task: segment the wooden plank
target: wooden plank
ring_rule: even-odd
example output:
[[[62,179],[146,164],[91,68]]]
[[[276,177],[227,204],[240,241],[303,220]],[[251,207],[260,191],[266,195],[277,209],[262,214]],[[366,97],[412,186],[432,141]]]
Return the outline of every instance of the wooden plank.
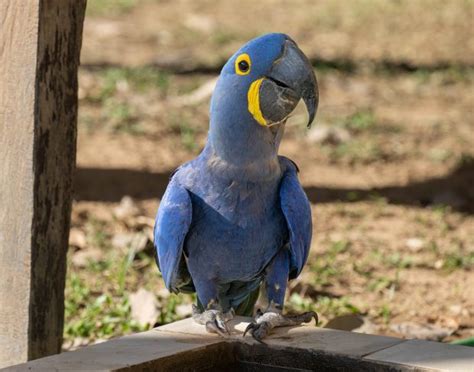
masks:
[[[72,177],[75,161],[77,102],[77,73],[86,0],[1,0],[0,6],[0,367],[60,352],[63,326],[65,269],[72,193]]]

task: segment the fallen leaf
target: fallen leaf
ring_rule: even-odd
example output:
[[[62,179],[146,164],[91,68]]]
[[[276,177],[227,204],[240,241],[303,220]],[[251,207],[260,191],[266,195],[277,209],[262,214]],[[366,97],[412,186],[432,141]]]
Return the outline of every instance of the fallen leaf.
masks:
[[[121,200],[119,205],[118,206],[114,208],[114,215],[119,219],[124,219],[135,216],[135,215],[139,214],[139,210],[134,200],[129,196],[124,196]]]
[[[112,238],[112,246],[115,248],[125,250],[131,249],[135,252],[141,252],[145,250],[149,241],[149,236],[145,232],[141,233],[121,233],[115,234]]]
[[[377,332],[377,326],[373,323],[367,318],[359,315],[353,314],[348,314],[346,315],[338,316],[332,319],[326,324],[324,328],[327,328],[340,330],[351,331],[359,333],[373,334]]]
[[[140,227],[147,226],[153,229],[155,224],[155,220],[156,219],[145,216],[137,216],[135,220],[137,227]]]
[[[162,299],[165,299],[169,297],[170,295],[170,294],[169,290],[165,288],[162,288],[157,291],[157,296]]]
[[[86,346],[90,345],[91,341],[89,339],[81,337],[77,337],[64,343],[63,348],[64,351],[73,351]]]
[[[445,328],[430,324],[420,324],[412,322],[402,322],[404,323],[394,324],[390,326],[391,330],[407,338],[414,338],[419,339],[439,341],[452,334],[456,330],[451,328]]]
[[[71,260],[73,265],[80,268],[85,267],[91,262],[98,262],[102,260],[104,255],[102,250],[98,248],[92,247],[91,248],[80,250],[73,254]]]
[[[191,315],[192,313],[192,304],[181,304],[177,306],[176,305],[175,311],[177,316],[178,315],[180,317],[187,317]]]
[[[319,125],[314,127],[308,132],[307,136],[307,140],[312,143],[331,144],[335,145],[347,142],[350,140],[351,136],[349,132],[346,129],[337,127],[333,127],[326,125]]]
[[[325,326],[325,328],[350,331],[357,328],[361,326],[364,322],[361,316],[355,315],[341,315],[343,316],[338,316],[330,320]]]
[[[114,248],[123,249],[125,249],[129,247],[132,242],[134,238],[134,234],[130,233],[115,233],[112,238],[111,243]]]
[[[130,304],[131,308],[131,318],[136,321],[141,325],[154,325],[158,316],[157,301],[155,295],[149,291],[141,287],[137,292],[130,294],[129,299]]]
[[[86,246],[87,242],[85,233],[81,230],[77,228],[71,228],[69,234],[69,246],[72,246],[77,248],[82,249]]]
[[[423,240],[419,238],[408,238],[405,243],[407,247],[408,248],[413,252],[417,252],[421,250],[424,246],[425,244]]]

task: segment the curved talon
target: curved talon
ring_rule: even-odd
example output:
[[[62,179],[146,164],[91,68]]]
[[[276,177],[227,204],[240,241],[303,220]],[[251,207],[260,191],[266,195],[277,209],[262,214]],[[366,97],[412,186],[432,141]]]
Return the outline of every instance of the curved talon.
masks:
[[[318,326],[319,320],[318,314],[316,312],[312,311],[312,317],[314,318],[315,322],[315,326]]]
[[[249,331],[253,339],[262,344],[266,345],[266,343],[258,336],[257,336],[255,331],[261,327],[261,325],[257,323],[253,322],[247,326],[243,334],[243,336],[244,338]]]
[[[228,337],[230,333],[229,332],[226,328],[221,328],[221,326],[219,324],[217,319],[213,320],[215,321],[210,321],[206,322],[205,326],[207,331],[210,332],[216,333],[223,337]]]
[[[257,328],[257,324],[253,322],[251,323],[249,323],[249,324],[244,331],[243,336],[244,338],[249,330],[250,331],[251,331]],[[253,335],[253,332],[250,333]]]
[[[251,323],[248,327],[247,326],[246,333],[248,329],[253,339],[262,344],[267,344],[262,340],[267,334],[268,328],[268,324],[267,322],[264,322],[260,323]]]
[[[230,335],[231,334],[229,329],[227,325],[225,320],[222,317],[218,316],[217,316],[215,320],[216,325],[221,329],[221,331],[228,335]]]
[[[309,311],[309,312],[302,314],[305,316],[311,315],[310,316],[306,322],[309,323],[314,317],[315,323],[316,327],[317,326],[319,321],[319,318],[317,313],[313,311]]]

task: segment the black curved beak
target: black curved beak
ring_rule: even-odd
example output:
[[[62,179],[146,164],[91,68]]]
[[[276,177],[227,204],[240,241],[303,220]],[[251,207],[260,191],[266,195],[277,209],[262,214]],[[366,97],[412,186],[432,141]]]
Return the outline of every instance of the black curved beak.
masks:
[[[274,62],[270,72],[261,83],[260,90],[260,109],[266,121],[270,123],[278,123],[284,121],[296,106],[300,99],[304,101],[309,115],[308,128],[310,127],[316,115],[319,99],[318,84],[311,64],[308,59],[298,47],[293,40],[289,39],[285,41],[281,57]]]

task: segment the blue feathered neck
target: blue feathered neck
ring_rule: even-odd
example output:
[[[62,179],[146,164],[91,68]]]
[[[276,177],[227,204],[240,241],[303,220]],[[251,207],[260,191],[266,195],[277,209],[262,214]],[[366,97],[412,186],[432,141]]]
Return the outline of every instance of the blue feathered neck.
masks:
[[[250,42],[245,45],[231,57],[222,70],[212,97],[210,109],[210,125],[208,139],[203,155],[212,158],[215,163],[223,162],[227,165],[221,169],[234,169],[235,177],[239,174],[257,176],[258,172],[263,177],[267,177],[270,173],[274,173],[278,165],[278,150],[284,129],[283,125],[268,127],[261,126],[253,117],[248,110],[247,92],[252,82],[264,76],[270,71],[274,60],[280,56],[286,35],[282,34],[267,34]],[[241,53],[247,53],[252,60],[251,71],[248,75],[244,76],[235,73],[235,60]]]

